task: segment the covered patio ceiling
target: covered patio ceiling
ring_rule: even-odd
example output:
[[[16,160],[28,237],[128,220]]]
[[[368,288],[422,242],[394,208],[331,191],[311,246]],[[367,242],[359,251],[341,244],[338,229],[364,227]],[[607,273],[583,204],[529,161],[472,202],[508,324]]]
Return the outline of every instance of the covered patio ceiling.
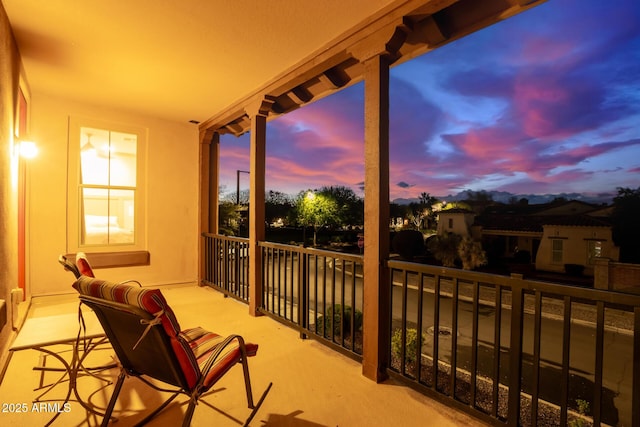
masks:
[[[396,62],[402,62],[538,4],[541,0],[330,0],[319,2],[302,2],[295,0],[229,2],[204,0],[181,2],[144,0],[121,2],[58,0],[54,2],[35,0],[1,0],[9,18],[22,58],[28,83],[35,94],[46,94],[81,102],[179,122],[202,122],[199,129],[238,135],[248,131],[250,122],[243,108],[253,99],[268,97],[274,101],[269,115],[270,119],[361,80],[363,71],[359,58],[370,46],[388,42]]]
[[[250,130],[251,119],[246,107],[266,99],[270,105],[269,120],[363,80],[365,71],[363,61],[380,53],[380,45],[386,46],[383,50],[389,62],[395,65],[411,59],[541,3],[546,0],[411,0],[393,2],[383,9],[364,20],[340,36],[313,52],[297,64],[287,69],[277,76],[224,110],[216,114],[200,125],[201,132],[240,135]]]

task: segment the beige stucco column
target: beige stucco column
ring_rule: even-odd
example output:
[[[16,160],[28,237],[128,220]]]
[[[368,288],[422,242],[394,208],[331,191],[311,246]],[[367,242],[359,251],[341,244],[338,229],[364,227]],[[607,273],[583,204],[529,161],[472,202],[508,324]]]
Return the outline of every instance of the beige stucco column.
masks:
[[[257,243],[265,240],[265,194],[266,152],[266,123],[268,114],[274,101],[269,96],[255,101],[244,109],[251,119],[250,166],[249,226],[249,313],[253,316],[260,315],[259,310],[262,305],[262,296],[263,292],[262,281],[262,257]]]
[[[595,258],[594,263],[594,289],[609,290],[613,290],[613,287],[610,288],[609,277],[610,268],[611,260],[607,258]]]
[[[199,204],[200,219],[199,224],[199,236],[203,233],[212,233],[216,234],[218,231],[218,211],[219,165],[219,134],[210,130],[201,130],[199,136],[200,191]],[[199,265],[198,282],[201,283],[204,277],[204,240],[200,237],[198,252]]]

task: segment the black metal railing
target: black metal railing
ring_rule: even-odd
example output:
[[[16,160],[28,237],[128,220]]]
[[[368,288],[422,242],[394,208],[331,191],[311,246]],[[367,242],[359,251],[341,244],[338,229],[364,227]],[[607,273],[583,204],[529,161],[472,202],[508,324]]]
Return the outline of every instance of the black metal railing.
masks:
[[[390,375],[423,392],[495,425],[526,426],[571,425],[626,425],[640,427],[640,319],[640,296],[527,280],[518,275],[508,277],[392,260],[387,262],[391,279],[389,331],[391,339],[389,350]],[[262,299],[260,311],[357,360],[362,360],[363,257],[289,245],[260,242]],[[239,300],[249,302],[248,257],[248,239],[205,234],[205,283]]]
[[[640,426],[640,297],[604,291],[525,280],[519,275],[507,277],[397,261],[388,261],[392,282],[390,331],[391,335],[390,362],[391,375],[458,408],[468,411],[493,424],[537,426],[548,425],[623,425]]]
[[[204,284],[211,286],[225,294],[245,302],[249,302],[249,240],[245,238],[230,237],[206,233],[204,233]]]
[[[302,336],[310,336],[359,361],[362,356],[362,323],[363,317],[362,256],[345,254],[297,246],[259,242],[262,265],[262,303],[260,311],[300,331]],[[204,233],[204,283],[228,295],[245,302],[249,303],[249,285],[248,272],[249,266],[248,239]]]
[[[263,271],[263,302],[261,311],[299,330],[305,336],[309,335],[357,359],[362,357],[362,317],[363,305],[362,282],[362,256],[352,255],[297,246],[260,242]]]

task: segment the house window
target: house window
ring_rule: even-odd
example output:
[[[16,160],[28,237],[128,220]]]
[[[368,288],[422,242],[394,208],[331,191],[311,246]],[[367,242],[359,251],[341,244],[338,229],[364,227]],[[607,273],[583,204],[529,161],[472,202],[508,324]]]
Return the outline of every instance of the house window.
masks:
[[[68,217],[69,251],[108,252],[135,251],[144,249],[145,191],[144,179],[146,143],[146,131],[140,129],[87,120],[72,120],[70,128],[69,165],[70,169],[69,190],[69,210]]]
[[[593,265],[595,258],[602,257],[603,253],[603,242],[598,240],[590,240],[587,242],[588,252],[588,263]]]
[[[450,218],[448,220],[448,227],[449,229],[453,229],[453,220],[454,219]]]
[[[563,240],[561,239],[552,239],[552,252],[551,250],[552,256],[552,263],[557,264],[561,264],[563,261]]]

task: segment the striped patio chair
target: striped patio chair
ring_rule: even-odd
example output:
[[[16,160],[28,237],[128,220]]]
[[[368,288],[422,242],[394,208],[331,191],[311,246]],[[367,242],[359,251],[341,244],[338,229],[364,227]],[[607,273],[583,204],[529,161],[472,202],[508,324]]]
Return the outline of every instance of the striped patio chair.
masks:
[[[243,368],[248,407],[252,410],[244,424],[247,425],[251,421],[271,388],[270,383],[256,405],[253,400],[247,358],[256,355],[258,348],[257,344],[245,343],[240,335],[224,337],[200,328],[181,330],[176,318],[160,290],[140,287],[127,284],[117,284],[85,276],[81,276],[72,286],[80,293],[80,300],[95,312],[118,358],[122,368],[101,425],[108,424],[122,386],[127,376],[137,377],[150,386],[161,391],[169,391],[173,393],[163,404],[148,415],[139,425],[146,423],[161,411],[180,394],[189,396],[189,404],[183,420],[183,426],[189,426],[198,399],[239,362]],[[154,379],[175,387],[171,390],[162,389],[147,379]]]

